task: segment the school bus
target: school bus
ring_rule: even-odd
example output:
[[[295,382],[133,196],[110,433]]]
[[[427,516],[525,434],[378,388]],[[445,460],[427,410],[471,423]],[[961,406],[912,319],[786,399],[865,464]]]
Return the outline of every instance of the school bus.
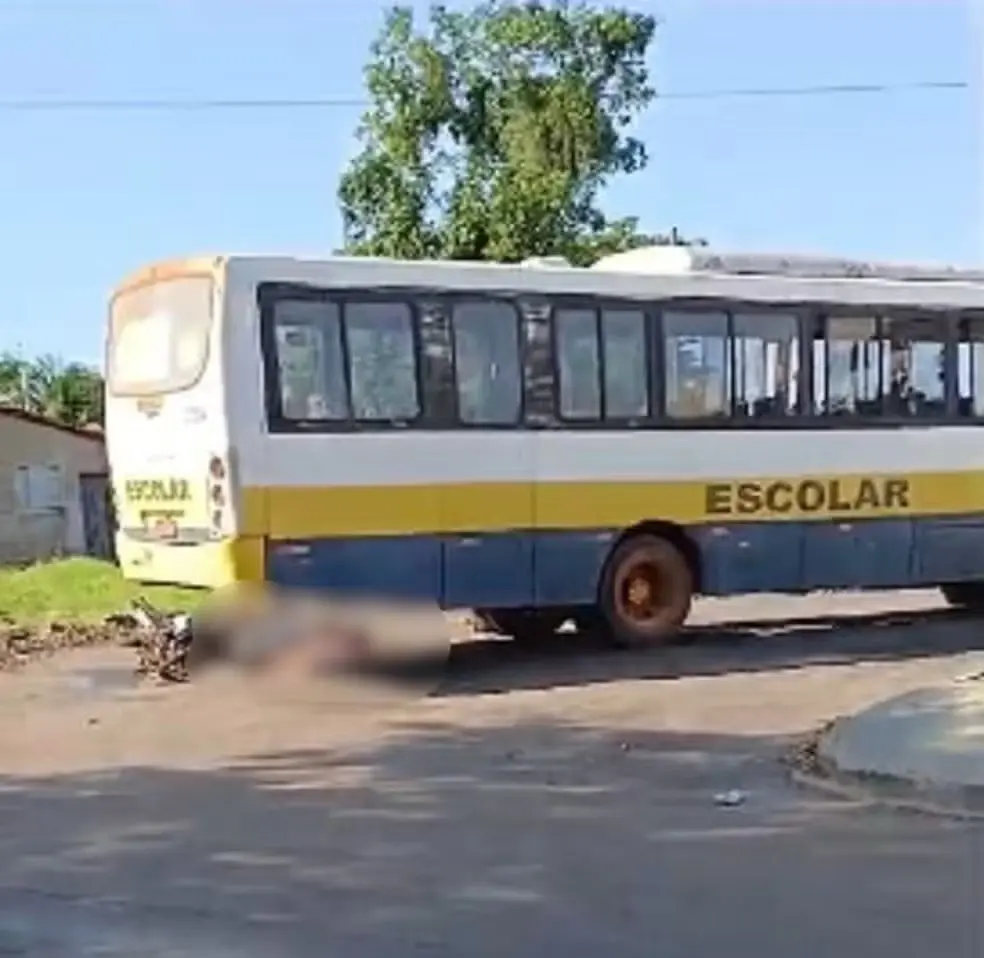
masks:
[[[120,518],[117,547],[125,576],[213,587],[243,581],[294,589],[424,598],[448,608],[475,608],[490,626],[523,637],[567,621],[604,626],[618,643],[657,643],[680,628],[696,595],[940,586],[953,603],[984,603],[984,415],[984,274],[950,268],[893,266],[823,258],[738,255],[670,247],[613,255],[587,270],[551,261],[512,265],[341,258],[226,256],[153,265],[125,281],[112,297],[108,333],[107,441]]]

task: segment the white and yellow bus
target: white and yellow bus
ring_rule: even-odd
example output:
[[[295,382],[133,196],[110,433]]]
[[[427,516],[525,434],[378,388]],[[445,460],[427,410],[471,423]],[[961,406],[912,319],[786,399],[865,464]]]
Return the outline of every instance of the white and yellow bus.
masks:
[[[984,598],[984,274],[817,259],[718,255],[706,250],[662,247],[613,256],[589,270],[548,262],[515,265],[233,256],[152,266],[123,283],[112,298],[108,343],[107,440],[120,520],[116,547],[126,577],[215,587],[236,582],[436,600],[443,608],[471,608],[508,633],[551,628],[565,619],[606,622],[620,642],[655,642],[680,627],[695,595],[939,585],[958,604]]]

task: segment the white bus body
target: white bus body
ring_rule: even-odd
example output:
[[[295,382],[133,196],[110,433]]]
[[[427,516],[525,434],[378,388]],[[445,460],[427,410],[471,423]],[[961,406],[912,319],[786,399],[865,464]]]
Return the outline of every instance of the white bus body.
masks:
[[[612,548],[638,530],[668,537],[687,553],[696,590],[711,594],[966,583],[984,579],[984,278],[967,271],[665,249],[614,256],[594,268],[231,256],[156,266],[127,281],[113,299],[108,363],[107,438],[121,525],[117,543],[122,569],[131,578],[214,586],[246,580],[325,589],[369,589],[434,598],[446,607],[570,609],[594,604]],[[286,377],[310,383],[306,412],[287,414]],[[383,385],[395,415],[354,409]]]

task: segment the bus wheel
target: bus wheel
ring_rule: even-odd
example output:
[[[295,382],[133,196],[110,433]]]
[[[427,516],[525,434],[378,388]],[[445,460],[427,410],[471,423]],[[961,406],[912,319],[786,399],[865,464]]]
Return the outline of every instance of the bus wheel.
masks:
[[[638,535],[627,539],[616,548],[605,567],[600,590],[599,604],[615,644],[626,647],[645,647],[664,641],[677,633],[689,614],[693,596],[694,582],[689,564],[679,549],[666,539],[651,535]]]
[[[941,592],[948,603],[957,607],[973,610],[984,610],[984,583],[978,582],[960,582],[941,586]]]

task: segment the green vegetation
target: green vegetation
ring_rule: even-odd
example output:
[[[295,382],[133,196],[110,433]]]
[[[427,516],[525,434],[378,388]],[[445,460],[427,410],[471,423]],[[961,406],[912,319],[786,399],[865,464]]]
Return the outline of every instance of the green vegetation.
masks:
[[[139,595],[166,611],[188,610],[201,602],[205,594],[202,590],[175,587],[145,586],[124,580],[116,566],[110,563],[90,558],[72,558],[36,564],[22,569],[0,569],[0,616],[26,625],[49,621],[72,622],[95,622],[111,614],[126,611],[129,601]]]
[[[29,360],[7,352],[0,355],[0,404],[17,408],[77,428],[93,424],[101,425],[103,420],[103,379],[98,371],[80,363],[64,363],[54,356],[44,356]]]
[[[668,235],[646,235],[634,217],[609,219],[599,204],[603,189],[612,177],[640,171],[647,163],[646,147],[627,132],[657,94],[649,82],[647,56],[657,26],[654,16],[570,0],[488,0],[464,12],[433,6],[426,27],[420,30],[409,7],[394,7],[388,14],[365,71],[369,100],[358,133],[362,148],[343,176],[338,190],[348,253],[413,259],[436,258],[514,262],[537,256],[561,256],[585,266],[603,255],[650,244],[689,244],[674,228]]]

